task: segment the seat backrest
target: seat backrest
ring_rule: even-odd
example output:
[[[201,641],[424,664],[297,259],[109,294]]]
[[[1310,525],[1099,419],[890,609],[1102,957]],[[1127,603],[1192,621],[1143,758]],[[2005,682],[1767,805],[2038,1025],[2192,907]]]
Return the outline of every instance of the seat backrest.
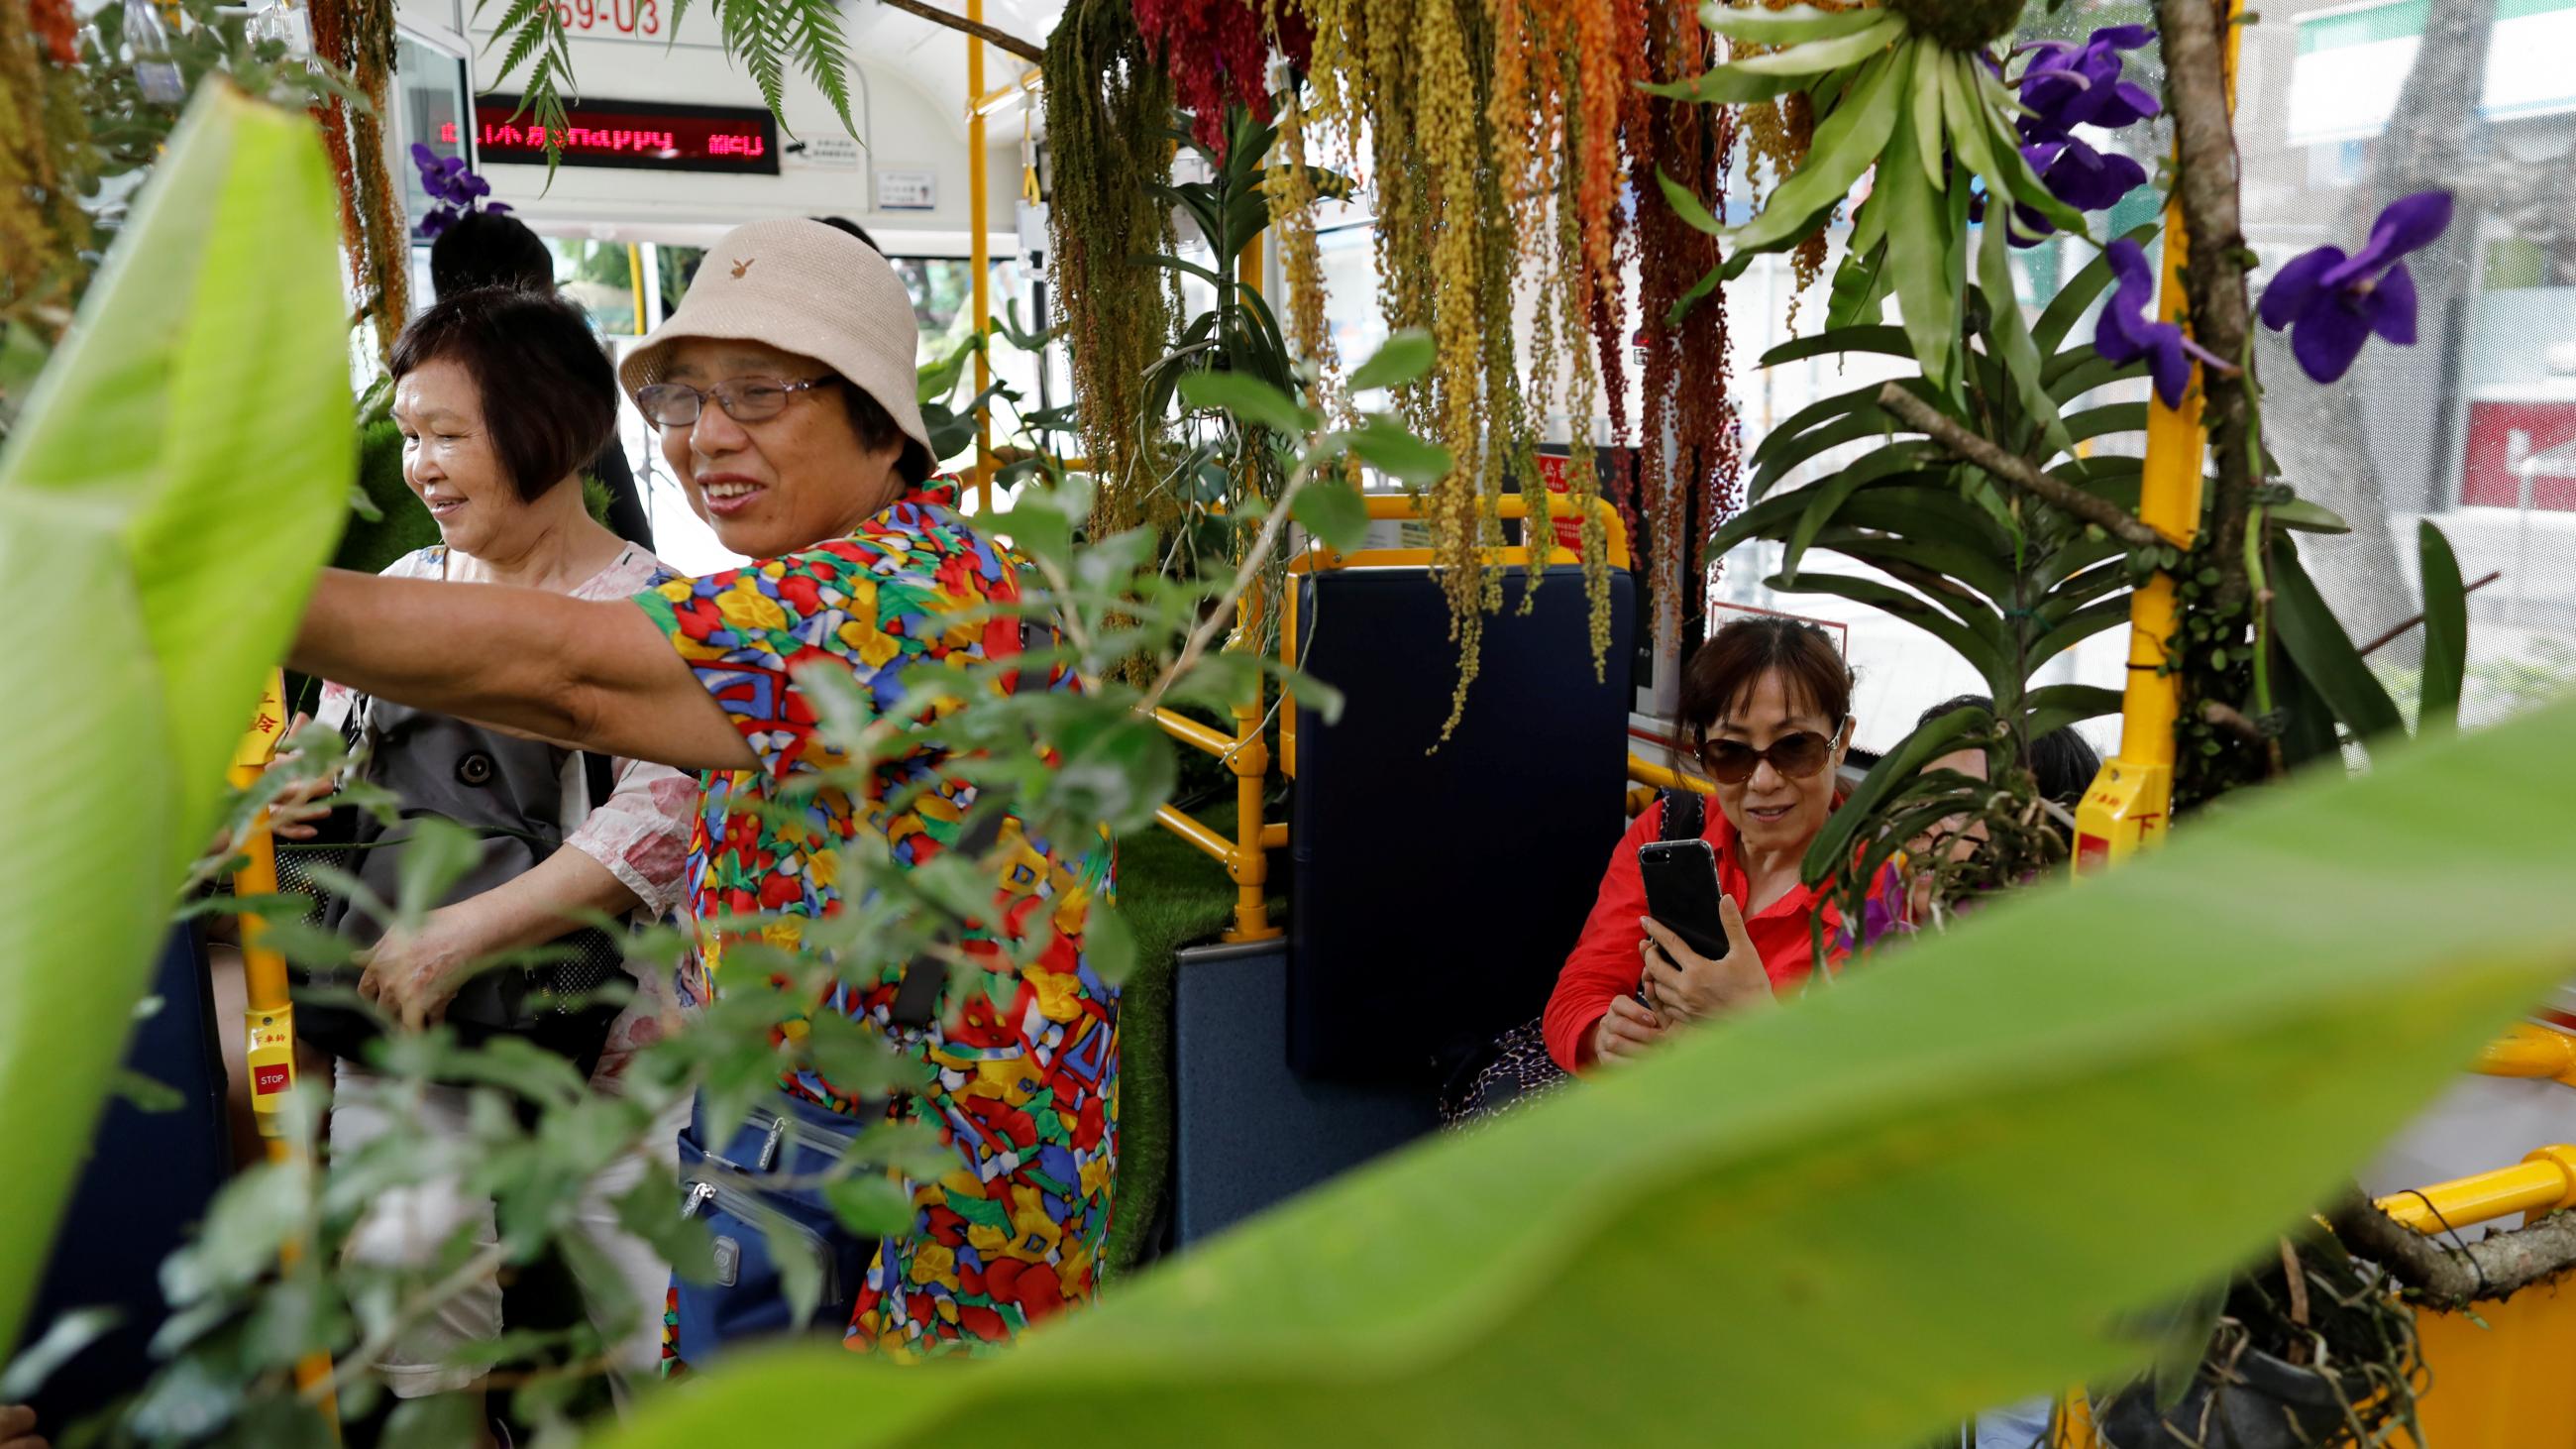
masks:
[[[1504,608],[1486,618],[1480,670],[1455,733],[1439,742],[1457,677],[1445,600],[1434,576],[1415,568],[1325,570],[1298,579],[1304,667],[1345,694],[1345,713],[1331,726],[1301,704],[1289,843],[1292,873],[1287,1042],[1291,1067],[1310,1077],[1349,1081],[1432,1081],[1463,1051],[1537,1015],[1591,905],[1610,850],[1621,835],[1634,604],[1629,574],[1614,570],[1607,678],[1595,679],[1581,569],[1550,567],[1526,616],[1522,570],[1506,573]]]

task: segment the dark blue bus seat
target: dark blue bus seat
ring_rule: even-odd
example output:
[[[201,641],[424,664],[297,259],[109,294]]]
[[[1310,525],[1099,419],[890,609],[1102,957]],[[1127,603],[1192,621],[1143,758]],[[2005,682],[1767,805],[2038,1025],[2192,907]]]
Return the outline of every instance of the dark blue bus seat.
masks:
[[[1524,616],[1525,571],[1506,571],[1504,608],[1486,618],[1480,670],[1455,733],[1441,743],[1458,670],[1439,582],[1423,568],[1323,570],[1296,579],[1303,667],[1345,694],[1345,712],[1334,725],[1300,704],[1289,835],[1291,870],[1286,1043],[1290,1068],[1317,1080],[1430,1086],[1471,1047],[1537,1015],[1592,903],[1607,856],[1621,834],[1635,605],[1630,574],[1614,569],[1607,671],[1595,677],[1581,568],[1566,563],[1549,568]]]

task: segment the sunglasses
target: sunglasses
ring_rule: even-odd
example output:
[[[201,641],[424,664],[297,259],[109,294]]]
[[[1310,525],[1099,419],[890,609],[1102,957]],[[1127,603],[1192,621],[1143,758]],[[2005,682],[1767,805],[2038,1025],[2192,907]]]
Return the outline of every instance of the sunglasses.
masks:
[[[1747,782],[1766,759],[1779,774],[1790,779],[1808,779],[1826,768],[1832,759],[1841,728],[1838,724],[1831,735],[1802,730],[1779,738],[1760,750],[1737,740],[1710,740],[1703,749],[1703,763],[1714,779],[1729,786]]]
[[[684,384],[662,383],[641,387],[634,396],[639,410],[650,422],[663,427],[693,426],[701,415],[705,402],[711,399],[734,421],[744,423],[763,421],[781,414],[793,393],[830,385],[840,380],[836,376],[795,382],[754,375],[724,382],[703,390]]]

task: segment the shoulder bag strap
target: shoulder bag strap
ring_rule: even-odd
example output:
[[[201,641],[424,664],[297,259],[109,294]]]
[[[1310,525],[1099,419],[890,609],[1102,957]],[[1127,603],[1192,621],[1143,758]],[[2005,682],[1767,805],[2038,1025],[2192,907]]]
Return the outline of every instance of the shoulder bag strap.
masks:
[[[1662,790],[1660,796],[1663,806],[1660,839],[1666,841],[1699,839],[1704,833],[1706,796],[1683,787]]]

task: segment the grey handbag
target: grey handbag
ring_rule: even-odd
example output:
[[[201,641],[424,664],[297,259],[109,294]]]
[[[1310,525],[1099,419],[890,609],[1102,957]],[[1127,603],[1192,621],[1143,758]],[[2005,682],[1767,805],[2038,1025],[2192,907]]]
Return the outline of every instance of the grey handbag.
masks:
[[[371,699],[362,705],[364,777],[399,798],[398,816],[390,825],[365,812],[353,812],[346,838],[347,870],[387,902],[399,898],[403,854],[421,819],[434,816],[455,822],[480,837],[481,855],[438,903],[444,905],[485,892],[529,870],[561,848],[566,835],[563,782],[566,751],[544,742],[499,733],[447,716]],[[465,981],[443,1017],[469,1043],[501,1034],[525,1037],[587,1070],[596,1061],[621,1002],[591,998],[599,987],[625,974],[619,942],[598,927],[582,927],[550,943],[555,959],[543,965],[488,968]],[[355,1007],[317,1000],[297,1005],[297,1035],[337,1055],[357,1060],[380,1031],[376,1018]],[[337,897],[324,908],[324,925],[354,945],[370,946],[382,935],[382,923]],[[581,759],[591,808],[613,788],[607,757],[584,751]],[[354,990],[359,973],[351,970],[310,973],[299,986]]]

